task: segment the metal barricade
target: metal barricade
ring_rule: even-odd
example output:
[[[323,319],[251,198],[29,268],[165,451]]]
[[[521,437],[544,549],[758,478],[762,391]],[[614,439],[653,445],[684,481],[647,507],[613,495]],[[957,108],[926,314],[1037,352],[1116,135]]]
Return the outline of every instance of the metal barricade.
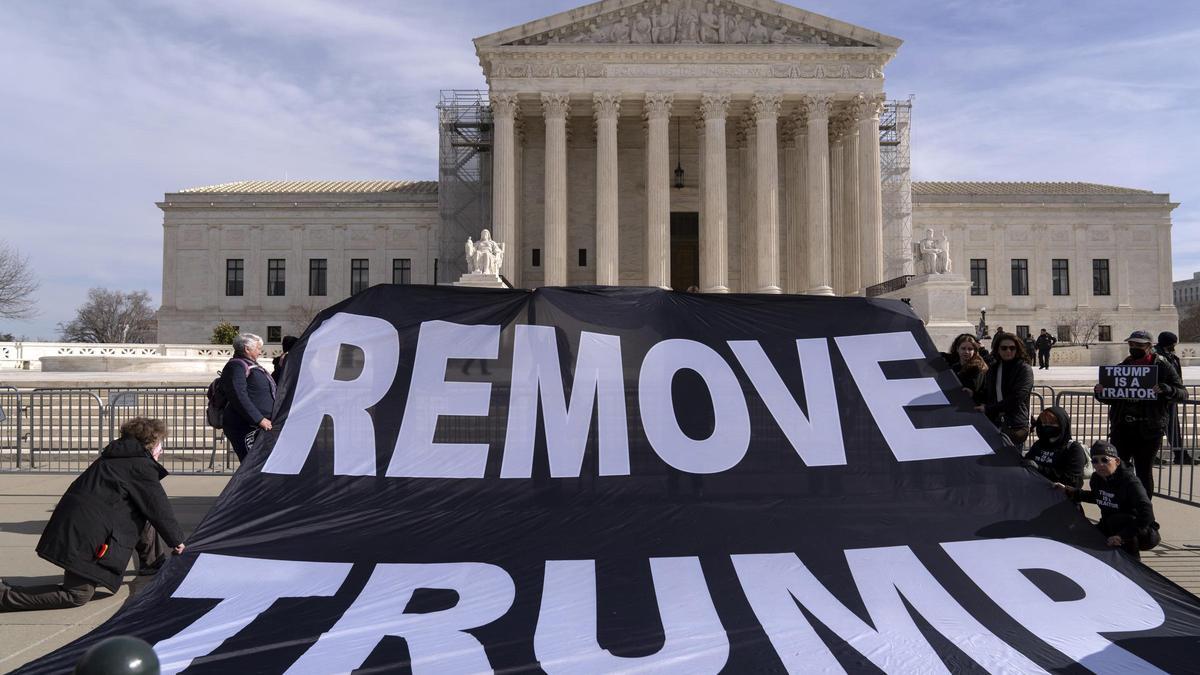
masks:
[[[11,387],[0,387],[0,471],[79,472],[86,468],[110,441],[120,436],[120,426],[133,417],[162,418],[169,431],[160,461],[172,473],[232,473],[239,464],[222,432],[209,426],[205,417],[206,391],[204,387],[169,387],[37,389],[21,392]]]
[[[1193,504],[1200,505],[1200,495],[1196,490],[1197,456],[1200,452],[1200,402],[1196,398],[1200,393],[1200,387],[1188,385],[1189,401],[1175,405],[1175,414],[1166,432],[1155,462],[1153,473],[1155,495]],[[1068,411],[1072,419],[1073,437],[1086,448],[1096,441],[1108,439],[1109,434],[1108,405],[1095,399],[1092,390],[1058,392],[1055,403]]]
[[[77,389],[62,389],[54,390],[40,389],[23,394],[23,434],[21,439],[28,461],[28,466],[18,466],[42,472],[80,472],[90,464],[107,441],[104,405],[99,396],[92,391]]]
[[[20,392],[16,388],[8,386],[0,386],[0,470],[20,469],[24,460],[22,454],[22,421],[24,417]]]

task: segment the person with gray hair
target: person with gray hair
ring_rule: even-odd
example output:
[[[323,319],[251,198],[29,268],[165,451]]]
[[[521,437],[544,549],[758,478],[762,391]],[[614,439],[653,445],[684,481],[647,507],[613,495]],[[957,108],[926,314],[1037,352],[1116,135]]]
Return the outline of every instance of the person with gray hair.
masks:
[[[259,336],[249,333],[237,335],[233,341],[234,355],[221,371],[221,384],[228,402],[223,412],[223,431],[240,462],[244,461],[254,436],[259,430],[270,431],[272,427],[270,418],[275,403],[276,389],[275,381],[256,361],[262,354],[263,342]]]

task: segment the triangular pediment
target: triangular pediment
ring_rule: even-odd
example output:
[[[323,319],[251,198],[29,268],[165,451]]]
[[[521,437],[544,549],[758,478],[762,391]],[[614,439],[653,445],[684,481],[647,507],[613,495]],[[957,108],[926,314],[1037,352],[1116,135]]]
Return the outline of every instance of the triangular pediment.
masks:
[[[756,45],[783,44],[842,47],[870,47],[894,50],[902,43],[899,39],[771,0],[604,0],[475,39],[476,48],[512,46],[578,45],[650,45],[669,44]]]

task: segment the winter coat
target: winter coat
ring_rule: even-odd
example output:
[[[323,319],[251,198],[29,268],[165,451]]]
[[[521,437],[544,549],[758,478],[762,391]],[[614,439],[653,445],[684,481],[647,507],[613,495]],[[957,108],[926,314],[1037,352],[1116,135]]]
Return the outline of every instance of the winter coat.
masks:
[[[990,367],[986,376],[984,386],[985,414],[999,428],[1029,428],[1029,398],[1033,387],[1034,375],[1030,365],[1021,360],[1003,361],[998,358],[995,365]],[[996,380],[1000,376],[1002,397],[998,399],[996,393]]]
[[[944,353],[942,355],[949,365],[950,369],[954,372],[963,388],[970,391],[972,400],[977,406],[984,403],[983,390],[986,373],[973,365],[964,365],[955,355]]]
[[[1156,347],[1155,346],[1154,352],[1166,360],[1174,367],[1177,374],[1179,374],[1182,380],[1182,366],[1179,357],[1173,352],[1169,352]]]
[[[1039,351],[1050,351],[1052,347],[1057,341],[1054,337],[1047,333],[1039,335],[1035,342],[1036,349]]]
[[[1024,461],[1027,466],[1036,470],[1047,479],[1078,489],[1083,486],[1084,470],[1089,460],[1088,455],[1083,446],[1072,438],[1070,415],[1065,409],[1056,406],[1049,408],[1059,420],[1061,431],[1057,438],[1045,440],[1037,439],[1025,454]]]
[[[223,386],[229,401],[224,418],[225,427],[248,430],[258,426],[263,419],[269,419],[273,411],[275,400],[275,380],[260,366],[245,357],[233,357],[223,369],[221,376]]]
[[[1168,426],[1172,403],[1188,401],[1188,393],[1183,384],[1179,373],[1171,363],[1155,352],[1151,363],[1158,366],[1158,383],[1167,390],[1155,400],[1126,400],[1105,398],[1097,395],[1096,399],[1109,404],[1109,412],[1110,428],[1121,426],[1143,432],[1152,431],[1163,432]],[[1121,365],[1126,365],[1136,360],[1132,356],[1125,359]]]
[[[1105,478],[1094,472],[1090,479],[1089,490],[1081,490],[1076,493],[1076,500],[1094,503],[1100,508],[1101,516],[1098,526],[1108,536],[1116,535],[1130,541],[1149,528],[1158,529],[1150,500],[1142,483],[1130,467],[1123,463],[1110,477]]]
[[[183,534],[160,482],[168,473],[136,439],[124,436],[109,444],[97,459],[72,483],[56,506],[37,546],[39,556],[64,569],[91,580],[113,592],[117,590],[145,523],[149,521],[171,549],[183,542]]]

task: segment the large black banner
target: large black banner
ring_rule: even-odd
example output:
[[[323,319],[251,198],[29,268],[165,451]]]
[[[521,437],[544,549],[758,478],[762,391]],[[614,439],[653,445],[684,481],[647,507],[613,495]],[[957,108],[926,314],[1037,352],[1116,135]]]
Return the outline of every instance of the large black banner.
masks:
[[[1042,477],[1023,467],[965,395],[906,304],[845,298],[681,294],[652,289],[587,288],[504,291],[394,286],[373,288],[324,312],[293,350],[275,414],[275,431],[251,454],[178,557],[106,625],[22,672],[67,671],[86,647],[107,636],[132,633],[154,644],[167,673],[498,672],[1067,672],[1194,672],[1200,648],[1200,602],[1115,549]]]

